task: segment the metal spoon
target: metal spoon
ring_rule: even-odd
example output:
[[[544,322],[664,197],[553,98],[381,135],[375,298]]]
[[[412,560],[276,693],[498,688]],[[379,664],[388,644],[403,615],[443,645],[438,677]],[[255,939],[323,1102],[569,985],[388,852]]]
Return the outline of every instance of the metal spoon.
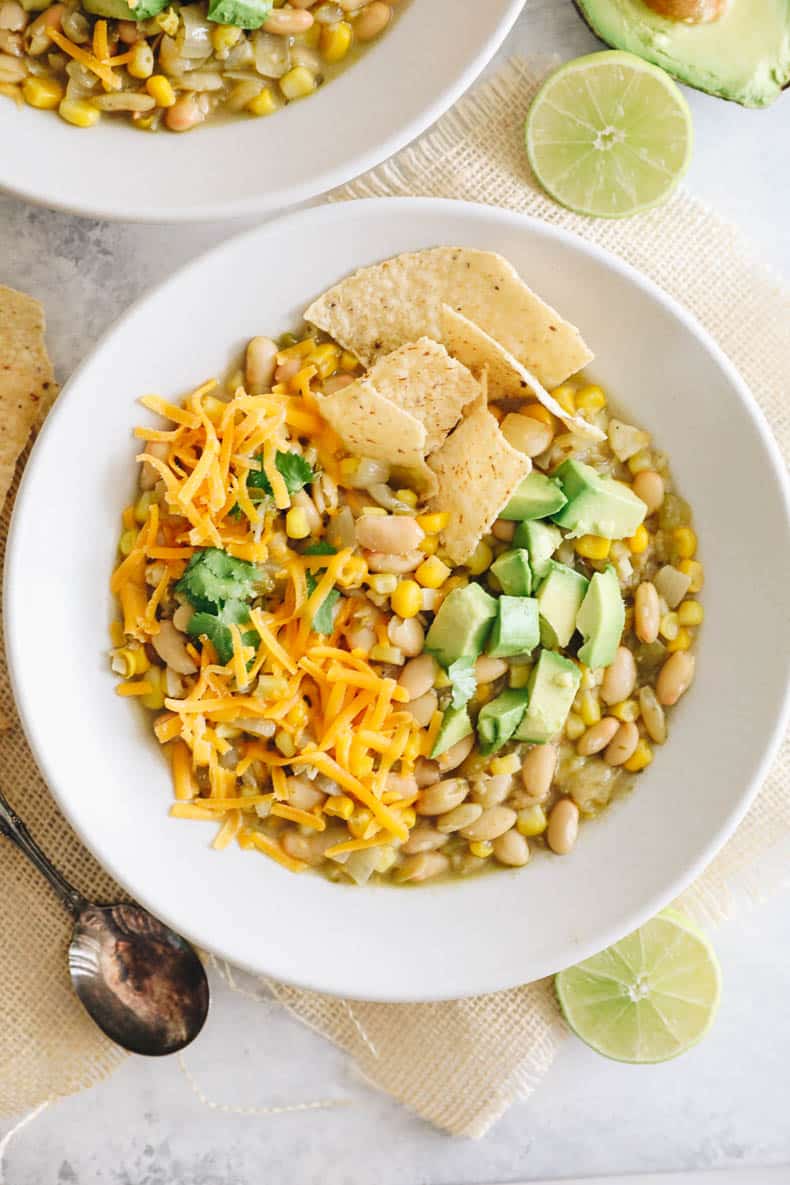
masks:
[[[75,920],[68,956],[70,976],[76,994],[94,1021],[114,1042],[133,1052],[154,1057],[175,1052],[187,1046],[200,1032],[208,1013],[209,991],[205,971],[193,947],[140,906],[124,903],[102,906],[89,902],[72,887],[44,854],[12,807],[0,792],[0,833],[14,842],[46,879]]]

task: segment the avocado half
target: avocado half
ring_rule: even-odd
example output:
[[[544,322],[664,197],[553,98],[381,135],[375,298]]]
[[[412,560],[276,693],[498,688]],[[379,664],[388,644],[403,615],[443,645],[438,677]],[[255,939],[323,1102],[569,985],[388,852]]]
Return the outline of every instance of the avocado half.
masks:
[[[630,52],[662,68],[681,81],[695,88],[749,107],[764,107],[773,102],[790,82],[790,0],[730,0],[721,16],[710,23],[690,24],[669,20],[659,15],[640,0],[576,0],[576,6],[594,33],[610,47]]]

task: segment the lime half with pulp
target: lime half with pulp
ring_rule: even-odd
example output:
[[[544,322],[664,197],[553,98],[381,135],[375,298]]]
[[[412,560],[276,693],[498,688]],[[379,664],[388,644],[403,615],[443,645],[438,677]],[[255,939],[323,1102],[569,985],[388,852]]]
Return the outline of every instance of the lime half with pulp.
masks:
[[[679,913],[668,909],[616,944],[576,966],[558,973],[554,980],[562,1013],[572,1030],[589,1046],[609,1058],[632,1063],[657,1063],[680,1055],[699,1041],[710,1028],[718,1007],[721,986],[719,965],[715,953],[704,934]]]
[[[526,146],[531,168],[542,187],[561,204],[581,214],[612,218],[628,216],[662,202],[684,174],[690,161],[693,134],[690,112],[680,90],[664,71],[627,52],[612,51],[587,55],[563,65],[546,80],[533,101],[526,122]]]

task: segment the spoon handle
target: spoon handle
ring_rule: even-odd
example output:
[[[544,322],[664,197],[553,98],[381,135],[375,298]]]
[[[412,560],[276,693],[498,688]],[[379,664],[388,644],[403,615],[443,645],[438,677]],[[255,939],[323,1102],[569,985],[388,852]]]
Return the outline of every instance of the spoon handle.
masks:
[[[28,858],[31,862],[46,879],[69,912],[76,917],[85,904],[85,900],[79,892],[71,886],[51,862],[33,838],[25,825],[0,791],[0,833],[12,841]]]

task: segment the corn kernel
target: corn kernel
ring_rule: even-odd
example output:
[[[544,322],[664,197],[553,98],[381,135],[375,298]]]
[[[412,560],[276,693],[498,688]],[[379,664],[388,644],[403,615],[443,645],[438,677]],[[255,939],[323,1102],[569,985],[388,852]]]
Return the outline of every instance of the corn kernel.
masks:
[[[582,692],[579,713],[585,725],[589,727],[599,722],[601,718],[601,710],[598,699],[591,691],[587,690]]]
[[[347,484],[353,481],[359,466],[359,459],[348,457],[340,461],[339,468],[339,473],[340,481]]]
[[[678,558],[685,559],[692,559],[696,553],[697,545],[697,538],[695,533],[690,527],[678,527],[673,532],[673,537],[674,551]]]
[[[493,758],[490,763],[490,772],[494,776],[515,774],[521,767],[521,761],[517,754],[512,753],[504,756]]]
[[[398,577],[393,573],[380,573],[371,575],[368,582],[371,589],[375,594],[390,596],[395,590],[398,583]]]
[[[422,600],[420,587],[415,580],[407,579],[399,582],[395,590],[391,595],[391,609],[402,618],[411,618],[421,611]]]
[[[155,667],[151,667],[146,673],[145,681],[151,686],[151,691],[146,695],[142,697],[140,702],[147,708],[154,710],[160,710],[164,705],[165,691],[162,685],[162,672],[161,668]]]
[[[481,706],[491,701],[494,696],[494,685],[490,683],[478,685],[474,694],[474,700],[477,705]]]
[[[275,735],[274,740],[275,746],[282,755],[287,758],[293,757],[296,751],[293,739],[290,734],[283,729],[278,729]]]
[[[296,66],[287,72],[279,81],[280,89],[287,100],[292,101],[311,95],[317,89],[317,81],[315,75],[305,66]]]
[[[418,543],[418,549],[428,556],[432,556],[437,553],[439,541],[437,536],[427,535]]]
[[[140,495],[134,507],[134,513],[135,521],[140,525],[144,525],[148,518],[149,507],[155,499],[154,491],[146,491]]]
[[[22,92],[25,102],[32,107],[44,110],[50,110],[58,107],[65,94],[63,86],[56,79],[28,77],[22,82]]]
[[[341,61],[347,54],[351,46],[353,31],[349,21],[339,21],[332,25],[322,27],[319,44],[322,55],[325,61],[331,64]]]
[[[599,386],[590,384],[583,387],[579,390],[576,396],[576,408],[580,411],[595,412],[601,410],[606,407],[606,397],[604,392]]]
[[[446,582],[442,590],[446,596],[450,592],[456,589],[466,587],[469,582],[467,576],[454,575]]]
[[[493,845],[490,841],[485,840],[481,841],[473,841],[469,843],[469,850],[472,855],[481,859],[489,857],[493,852]]]
[[[546,830],[547,820],[544,809],[538,803],[519,810],[517,817],[516,830],[525,837],[533,837],[541,834]]]
[[[701,591],[704,585],[704,569],[702,563],[695,560],[684,558],[678,562],[677,567],[680,571],[690,577],[691,581],[688,592],[697,593]]]
[[[350,351],[344,350],[341,355],[340,360],[340,368],[344,371],[352,372],[358,368],[360,364],[356,356]]]
[[[407,807],[402,811],[400,816],[401,820],[406,827],[410,829],[414,827],[416,822],[416,811],[411,807]]]
[[[377,644],[371,648],[369,657],[373,660],[393,665],[403,665],[405,658],[404,654],[400,648],[385,644]]]
[[[639,772],[648,766],[653,761],[653,753],[651,747],[644,738],[640,738],[632,755],[624,764],[624,768],[630,772]]]
[[[680,625],[684,627],[691,626],[698,626],[704,621],[704,611],[703,607],[698,601],[688,600],[682,603],[676,611]]]
[[[138,533],[134,530],[127,530],[122,533],[119,543],[119,547],[120,553],[124,556],[129,556],[134,547]]]
[[[347,796],[343,795],[330,796],[324,803],[323,810],[324,814],[341,818],[345,820],[350,819],[355,807],[354,800]]]
[[[229,50],[238,43],[242,35],[242,30],[236,26],[230,25],[217,24],[213,26],[210,37],[213,49],[219,58],[226,56]]]
[[[566,719],[565,728],[565,735],[572,741],[580,738],[587,729],[581,717],[575,713],[571,712]]]
[[[609,554],[611,546],[611,540],[595,535],[584,535],[577,539],[574,544],[577,554],[585,558],[599,560],[605,559]]]
[[[348,819],[348,829],[355,838],[367,838],[365,834],[373,821],[373,817],[370,811],[366,808],[362,807],[357,807],[352,813]]]
[[[310,533],[310,529],[305,512],[301,507],[291,507],[286,514],[286,533],[290,539],[305,539]]]
[[[627,699],[609,707],[607,714],[612,716],[624,723],[634,723],[639,718],[640,712],[640,707],[638,701],[634,699]]]
[[[346,589],[358,587],[367,579],[368,573],[367,562],[361,557],[352,555],[346,561],[343,567],[337,574],[337,582],[340,587]]]
[[[133,45],[130,51],[131,56],[127,68],[130,75],[137,79],[147,79],[152,76],[155,63],[153,50],[146,40],[140,40]]]
[[[653,459],[648,451],[643,449],[630,457],[626,463],[628,468],[632,475],[636,476],[641,471],[653,468]]]
[[[416,520],[419,526],[428,534],[437,534],[441,531],[448,525],[450,518],[449,512],[434,512],[417,516]]]
[[[77,127],[87,128],[93,126],[98,122],[101,113],[99,109],[86,100],[72,100],[63,98],[58,107],[58,113],[65,121]]]
[[[378,506],[372,506],[366,505],[361,508],[360,517],[388,517],[388,511],[382,507]]]
[[[644,553],[647,549],[650,537],[644,524],[640,524],[632,537],[626,539],[625,541],[631,553],[636,555]]]
[[[532,668],[529,664],[521,664],[510,667],[508,684],[511,689],[520,689],[527,686]]]
[[[526,415],[545,424],[554,431],[557,423],[556,419],[549,410],[539,403],[531,403],[520,409],[521,413]]]
[[[662,637],[670,641],[677,637],[679,626],[679,621],[677,613],[673,612],[667,612],[661,619],[659,625],[659,632]]]
[[[439,588],[451,576],[451,569],[434,554],[421,563],[416,570],[415,577],[419,584],[426,588],[435,589]]]
[[[692,644],[693,637],[687,628],[682,627],[678,631],[677,635],[667,643],[667,650],[671,653],[688,650]]]
[[[485,541],[481,540],[477,545],[473,553],[465,562],[465,566],[472,575],[480,575],[488,569],[493,560],[493,552],[491,548]]]
[[[321,379],[326,380],[336,371],[340,354],[340,348],[332,342],[325,342],[320,344],[308,355],[307,362],[315,366]]]
[[[418,497],[415,491],[411,489],[405,488],[396,490],[395,495],[398,500],[413,509],[416,508],[418,501]]]
[[[159,13],[154,19],[157,26],[170,37],[176,37],[179,27],[179,15],[171,6],[164,11]]]
[[[165,108],[172,107],[176,101],[175,93],[169,80],[163,75],[153,75],[146,80],[146,89],[149,95],[153,97],[158,107]]]
[[[259,93],[247,103],[245,109],[249,114],[259,117],[267,116],[271,114],[276,110],[278,105],[271,87],[265,86]]]
[[[571,384],[565,383],[554,389],[551,393],[553,397],[566,413],[571,414],[575,414],[576,410],[575,391]]]
[[[128,679],[148,671],[151,665],[142,646],[128,646],[116,651],[112,658],[111,666],[114,673],[121,675],[124,679]]]

